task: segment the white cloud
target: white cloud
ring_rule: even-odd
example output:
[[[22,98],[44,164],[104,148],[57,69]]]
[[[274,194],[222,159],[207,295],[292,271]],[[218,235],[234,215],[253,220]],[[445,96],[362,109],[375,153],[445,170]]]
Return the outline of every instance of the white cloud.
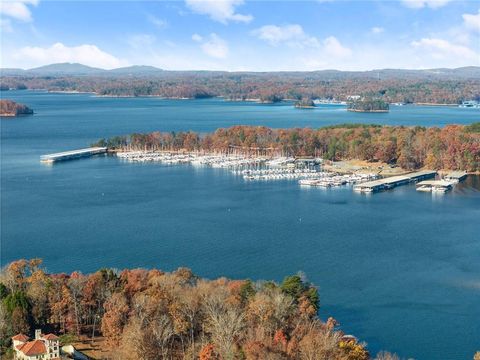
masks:
[[[196,41],[197,42],[201,42],[203,38],[203,37],[198,34],[197,35],[196,33],[192,35],[192,40]]]
[[[121,60],[112,55],[101,50],[95,45],[86,44],[70,47],[60,43],[56,43],[51,46],[46,48],[38,47],[24,47],[14,53],[14,57],[15,59],[24,63],[28,63],[29,66],[39,66],[54,63],[70,62],[79,63],[90,66],[108,69],[129,65],[126,61]]]
[[[156,27],[160,29],[163,29],[167,27],[168,26],[168,22],[155,16],[151,14],[148,14],[147,16],[147,20]]]
[[[371,33],[375,34],[379,34],[384,32],[384,28],[382,27],[372,27],[371,29]]]
[[[221,23],[226,24],[230,21],[247,23],[254,19],[252,15],[239,14],[235,12],[237,6],[244,4],[244,0],[185,0],[186,6],[196,13],[209,16],[212,19]]]
[[[421,40],[412,42],[411,45],[415,48],[421,49],[423,51],[428,51],[430,52],[423,55],[427,56],[430,55],[434,58],[440,59],[441,58],[449,58],[453,56],[460,57],[466,59],[477,59],[478,61],[480,55],[475,53],[475,52],[466,46],[454,44],[448,41],[443,39],[433,38],[422,38]]]
[[[215,33],[211,33],[208,38],[204,38],[197,34],[193,34],[192,37],[193,40],[200,43],[200,46],[203,52],[209,56],[214,58],[223,59],[227,57],[229,50],[228,43],[223,39],[216,34]]]
[[[324,49],[325,52],[329,55],[338,58],[347,57],[351,55],[352,51],[348,48],[343,46],[338,40],[338,39],[333,36],[330,36],[323,41]]]
[[[307,35],[304,31],[301,25],[295,24],[288,25],[281,26],[273,25],[265,25],[258,29],[252,31],[252,34],[262,40],[266,41],[271,45],[276,46],[281,43],[285,43],[290,46],[299,47],[317,47],[320,45],[317,38]]]
[[[406,6],[410,8],[417,9],[424,8],[428,7],[434,9],[442,7],[446,5],[453,0],[402,0],[402,3]]]
[[[480,10],[479,8],[478,14],[464,14],[462,15],[464,22],[465,27],[471,30],[480,32]]]
[[[3,16],[7,16],[12,18],[18,20],[25,22],[29,22],[32,21],[32,17],[31,12],[29,6],[35,6],[38,4],[38,0],[0,0],[0,14]]]

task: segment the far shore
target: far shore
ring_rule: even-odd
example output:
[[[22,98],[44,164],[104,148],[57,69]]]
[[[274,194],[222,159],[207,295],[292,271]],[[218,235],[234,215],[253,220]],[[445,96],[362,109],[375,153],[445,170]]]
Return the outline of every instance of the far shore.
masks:
[[[426,106],[436,106],[453,107],[457,107],[460,105],[456,104],[447,104],[431,103],[415,103],[415,105]]]
[[[35,91],[45,91],[50,93],[67,94],[91,94],[95,97],[118,98],[133,98],[137,97],[142,98],[148,97],[169,100],[198,100],[210,98],[222,98],[228,102],[252,102],[262,104],[271,104],[276,102],[270,101],[263,101],[257,98],[237,99],[230,99],[223,96],[215,96],[202,98],[186,97],[168,97],[161,95],[126,95],[113,95],[107,94],[103,95],[95,92],[71,90],[52,90],[41,88],[34,88],[30,89],[22,89],[20,90]],[[415,102],[417,103],[405,104],[406,105],[425,106],[448,107],[458,107],[459,104],[450,103],[448,104],[424,102]],[[390,110],[376,110],[366,111],[362,110],[346,109],[351,112],[378,113],[388,113]],[[290,99],[286,98],[281,100],[287,102],[295,101],[295,99]],[[321,103],[324,104],[332,104],[345,105],[339,102],[334,102],[330,103]],[[11,89],[2,91],[15,91],[20,89]],[[299,108],[315,108],[313,107],[296,107]]]
[[[351,109],[347,109],[347,111],[351,112],[368,113],[387,113],[390,111],[388,110],[369,110]]]

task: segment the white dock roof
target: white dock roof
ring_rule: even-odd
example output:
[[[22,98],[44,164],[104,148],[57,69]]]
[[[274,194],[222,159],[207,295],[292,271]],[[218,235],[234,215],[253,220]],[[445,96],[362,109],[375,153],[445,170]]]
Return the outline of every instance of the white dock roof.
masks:
[[[87,148],[63,152],[44,155],[41,156],[42,159],[55,158],[73,155],[79,155],[83,154],[100,152],[104,152],[108,149],[105,147],[90,147],[92,148]]]

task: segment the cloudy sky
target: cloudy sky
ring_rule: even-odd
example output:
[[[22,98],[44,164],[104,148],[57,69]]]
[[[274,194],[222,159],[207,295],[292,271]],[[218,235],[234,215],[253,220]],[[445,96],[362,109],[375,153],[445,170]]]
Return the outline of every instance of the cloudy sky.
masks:
[[[107,69],[136,64],[151,65],[170,70],[228,70],[232,71],[311,70],[331,69],[350,70],[362,70],[384,68],[429,68],[480,65],[480,2],[476,0],[355,0],[278,1],[218,0],[139,1],[5,0],[1,0],[1,67],[29,68],[59,62],[76,62]]]

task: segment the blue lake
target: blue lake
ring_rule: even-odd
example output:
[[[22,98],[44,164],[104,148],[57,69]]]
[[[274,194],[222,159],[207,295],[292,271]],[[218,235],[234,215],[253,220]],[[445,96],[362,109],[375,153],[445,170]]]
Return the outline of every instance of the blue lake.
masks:
[[[418,359],[471,359],[480,345],[480,177],[470,176],[453,191],[442,196],[416,192],[412,185],[371,196],[356,194],[349,187],[326,190],[300,188],[295,181],[248,182],[221,169],[127,163],[112,157],[98,157],[46,166],[38,162],[41,154],[86,146],[99,138],[135,132],[192,130],[204,132],[236,124],[263,125],[274,127],[315,127],[350,122],[404,125],[441,126],[451,123],[467,124],[480,120],[480,110],[470,109],[406,106],[393,108],[389,114],[351,114],[340,107],[326,106],[312,110],[295,110],[290,104],[268,105],[225,102],[219,99],[183,100],[97,98],[86,94],[51,94],[43,92],[17,91],[1,94],[35,108],[36,116],[1,120],[1,265],[18,258],[42,257],[50,272],[93,271],[101,267],[155,267],[167,270],[186,265],[202,276],[282,280],[284,276],[301,271],[321,290],[321,317],[334,316],[345,331],[367,342],[372,353],[385,349]]]

